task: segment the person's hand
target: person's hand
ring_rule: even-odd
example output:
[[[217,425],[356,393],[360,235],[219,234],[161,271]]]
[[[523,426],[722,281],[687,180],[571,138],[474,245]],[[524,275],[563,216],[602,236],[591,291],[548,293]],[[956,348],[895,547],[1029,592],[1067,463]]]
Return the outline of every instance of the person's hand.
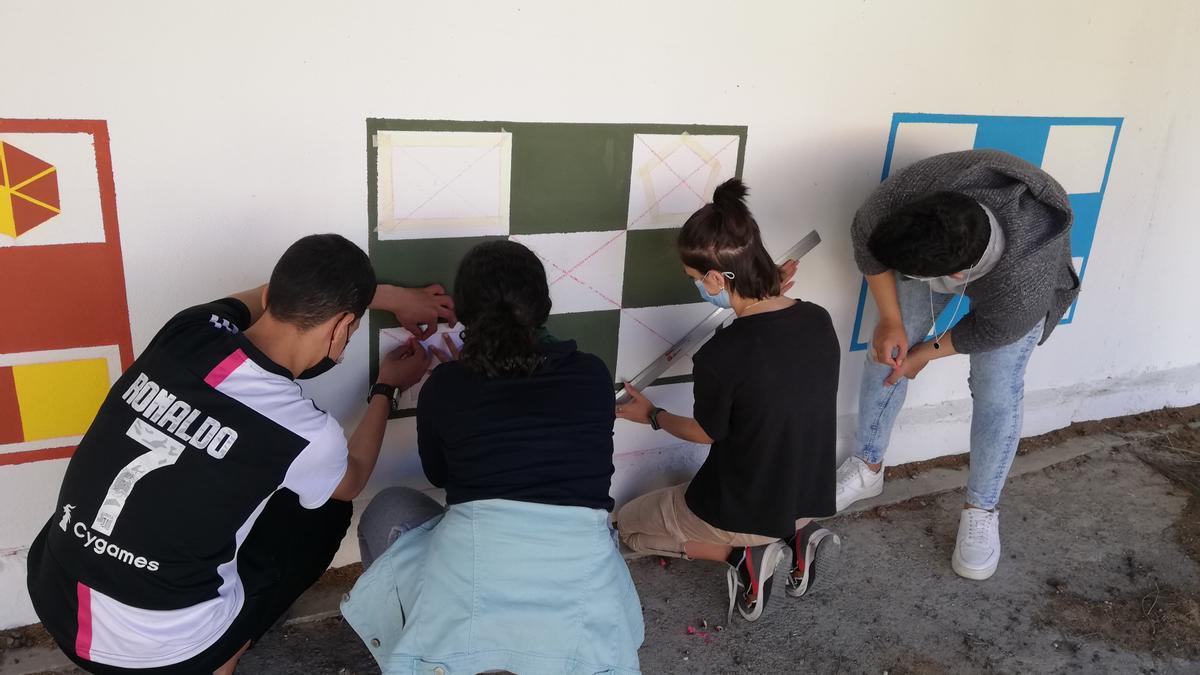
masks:
[[[655,405],[626,380],[624,387],[630,398],[628,402],[616,406],[616,417],[642,424],[650,424],[649,416]]]
[[[927,342],[922,342],[911,350],[900,366],[894,368],[892,372],[884,381],[885,386],[893,386],[903,377],[911,380],[915,378],[932,359],[932,351]]]
[[[455,342],[451,333],[443,333],[442,335],[446,348],[445,352],[436,347],[431,346],[430,350],[440,363],[445,363],[451,361],[458,360],[460,356],[460,350]]]
[[[790,259],[778,267],[781,284],[781,289],[780,294],[784,294],[794,286],[793,279],[798,267],[798,260]]]
[[[457,324],[452,297],[445,294],[445,289],[440,285],[436,284],[420,288],[405,288],[381,284],[376,293],[372,308],[393,313],[402,327],[403,327],[419,340],[424,340],[436,332],[439,319],[444,319],[449,325]]]
[[[378,377],[379,382],[398,387],[405,391],[420,382],[429,370],[429,355],[422,344],[414,338],[410,338],[406,343],[388,353],[381,362]]]
[[[881,319],[875,329],[871,345],[871,358],[878,363],[891,366],[894,370],[902,367],[908,355],[908,339],[902,321],[898,319]]]

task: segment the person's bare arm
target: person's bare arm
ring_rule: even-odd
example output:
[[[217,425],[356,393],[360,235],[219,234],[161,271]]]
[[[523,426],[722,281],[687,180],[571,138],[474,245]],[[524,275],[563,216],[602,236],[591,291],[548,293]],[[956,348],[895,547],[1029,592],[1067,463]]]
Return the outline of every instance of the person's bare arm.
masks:
[[[953,341],[953,329],[945,333],[938,342],[939,347],[935,349],[933,340],[923,341],[914,346],[902,366],[894,370],[884,381],[885,385],[891,386],[895,384],[902,378],[915,379],[925,366],[933,360],[958,354]]]
[[[369,308],[391,312],[402,326],[418,339],[424,340],[436,333],[439,320],[445,321],[450,325],[457,323],[452,298],[446,294],[442,285],[435,284],[422,288],[407,288],[386,284],[379,284]]]
[[[661,429],[682,440],[704,444],[712,444],[713,440],[694,418],[681,416],[663,410],[658,413],[658,422]],[[641,392],[626,381],[625,387],[630,396],[630,402],[617,406],[616,411],[617,417],[641,424],[650,424],[650,412],[656,407]]]
[[[331,498],[345,501],[354,500],[366,485],[378,460],[390,410],[390,403],[387,397],[379,395],[371,397],[366,413],[348,442],[348,460],[346,473]],[[403,390],[412,387],[423,378],[428,369],[429,355],[423,346],[413,338],[407,343],[389,353],[381,364],[378,382],[395,386]]]
[[[658,413],[657,420],[661,428],[677,438],[690,442],[710,445],[714,442],[694,418],[679,415],[663,410]]]
[[[236,293],[229,296],[240,301],[246,306],[250,313],[251,318],[250,323],[252,325],[262,316],[265,310],[263,304],[264,292],[266,283],[257,287]]]
[[[879,322],[875,329],[871,345],[871,356],[876,362],[891,366],[894,370],[902,367],[908,354],[908,338],[904,328],[899,305],[895,275],[891,270],[879,274],[866,276],[868,287],[879,311]]]
[[[345,475],[332,495],[333,500],[352,501],[364,488],[378,460],[390,410],[390,401],[384,396],[373,396],[369,404],[365,415],[348,441],[349,456]]]
[[[436,285],[412,289],[385,284],[378,284],[369,308],[391,312],[403,326],[419,339],[424,339],[436,332],[439,318],[452,324],[458,322],[454,312],[453,301],[445,292],[442,286]],[[264,294],[267,284],[227,296],[242,301],[250,311],[252,324],[260,318],[265,311]]]

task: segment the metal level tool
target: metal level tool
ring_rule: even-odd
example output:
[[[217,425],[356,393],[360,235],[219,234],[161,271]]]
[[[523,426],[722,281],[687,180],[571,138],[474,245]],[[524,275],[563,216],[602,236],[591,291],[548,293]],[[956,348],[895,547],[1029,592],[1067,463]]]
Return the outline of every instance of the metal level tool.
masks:
[[[732,309],[717,308],[713,312],[658,358],[629,381],[636,389],[641,390],[650,385],[679,360],[694,353],[716,329],[725,323],[734,313]],[[789,260],[799,260],[819,244],[821,240],[819,234],[814,230],[804,237],[776,261],[778,265]],[[620,404],[628,402],[629,397],[623,386],[616,394],[616,402]]]

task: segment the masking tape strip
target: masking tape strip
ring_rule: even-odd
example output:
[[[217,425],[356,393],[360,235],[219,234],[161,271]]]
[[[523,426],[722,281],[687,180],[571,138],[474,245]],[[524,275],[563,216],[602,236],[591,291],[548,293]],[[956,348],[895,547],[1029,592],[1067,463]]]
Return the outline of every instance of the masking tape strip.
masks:
[[[377,148],[377,234],[381,240],[508,235],[509,219],[512,141],[510,132],[435,132],[413,131],[381,131],[376,134]],[[425,218],[397,217],[393,177],[393,149],[402,147],[427,148],[477,148],[487,151],[497,147],[500,153],[497,179],[498,189],[497,215],[477,217]],[[446,185],[439,189],[445,189],[454,182],[452,178]]]
[[[635,134],[635,142],[641,141],[655,155],[655,159],[644,164],[635,171],[641,180],[644,195],[654,196],[654,200],[643,217],[648,217],[648,223],[654,225],[681,225],[682,218],[691,214],[663,213],[660,209],[661,200],[667,195],[655,195],[652,174],[655,169],[666,164],[665,159],[678,150],[685,147],[695,153],[708,168],[704,194],[710,194],[714,191],[720,176],[721,165],[717,155],[729,147],[733,147],[735,160],[740,149],[740,136],[715,135],[694,136],[685,132],[665,146],[655,148],[645,137],[655,134]],[[724,142],[715,152],[706,147],[701,139]],[[685,181],[691,175],[683,177]]]

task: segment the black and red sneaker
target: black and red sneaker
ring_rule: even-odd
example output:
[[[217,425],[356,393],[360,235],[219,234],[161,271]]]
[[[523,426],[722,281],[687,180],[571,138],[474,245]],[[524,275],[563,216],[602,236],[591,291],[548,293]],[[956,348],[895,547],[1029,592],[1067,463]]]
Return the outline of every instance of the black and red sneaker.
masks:
[[[837,569],[837,563],[841,550],[840,536],[812,521],[785,542],[793,553],[793,567],[787,579],[786,593],[792,597],[800,597],[813,589],[819,571],[823,579],[829,579]]]
[[[755,621],[762,615],[771,591],[775,571],[784,558],[786,547],[782,541],[776,541],[769,544],[750,547],[735,547],[727,560],[730,567],[727,573],[727,580],[729,599],[727,622],[731,621],[734,606],[747,621]]]

